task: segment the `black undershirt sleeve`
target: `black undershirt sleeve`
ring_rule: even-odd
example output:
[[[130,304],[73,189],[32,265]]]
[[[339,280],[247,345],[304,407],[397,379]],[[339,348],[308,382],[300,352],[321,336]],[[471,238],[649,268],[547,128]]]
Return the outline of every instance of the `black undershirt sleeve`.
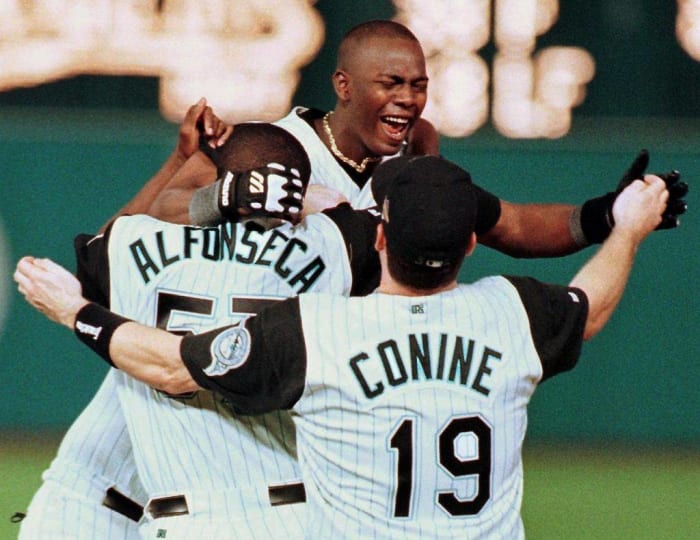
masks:
[[[76,259],[76,276],[81,283],[83,296],[89,300],[109,308],[110,292],[110,272],[108,260],[108,240],[111,229],[111,224],[103,235],[80,234],[74,238],[74,248]]]
[[[209,332],[183,337],[180,350],[181,358],[193,378],[199,386],[221,394],[236,413],[245,415],[260,414],[280,409],[290,409],[298,401],[304,390],[306,367],[306,350],[300,314],[299,297],[293,297],[278,303],[243,321],[238,325],[224,327]]]
[[[349,257],[353,281],[350,296],[364,296],[374,291],[379,285],[380,268],[379,257],[374,247],[376,236],[376,228],[379,221],[379,214],[372,210],[354,210],[347,202],[322,212],[333,221],[340,231],[345,241],[347,252]]]
[[[570,370],[576,365],[582,349],[583,338],[588,312],[588,298],[582,289],[557,285],[544,284],[532,278],[505,276],[516,287],[528,315],[532,337],[543,367],[543,381],[559,373]]]
[[[489,231],[495,226],[499,219],[501,214],[501,206],[499,198],[473,183],[477,197],[478,205],[477,221],[475,228],[476,235],[481,235]]]

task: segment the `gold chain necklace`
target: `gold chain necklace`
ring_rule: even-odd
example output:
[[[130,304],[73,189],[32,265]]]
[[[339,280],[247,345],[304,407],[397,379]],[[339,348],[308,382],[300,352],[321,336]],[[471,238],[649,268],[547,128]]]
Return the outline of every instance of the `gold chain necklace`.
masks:
[[[329,118],[334,111],[329,111],[324,116],[322,122],[324,131],[329,140],[331,151],[335,157],[347,164],[359,173],[363,173],[369,163],[380,161],[381,157],[365,157],[360,164],[359,164],[352,159],[344,155],[337,146],[336,142],[329,124]]]

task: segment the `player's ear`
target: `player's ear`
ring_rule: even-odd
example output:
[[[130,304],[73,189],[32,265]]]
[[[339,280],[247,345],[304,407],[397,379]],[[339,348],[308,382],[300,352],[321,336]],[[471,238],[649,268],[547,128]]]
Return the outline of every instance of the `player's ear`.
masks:
[[[386,238],[384,232],[383,224],[380,222],[377,226],[375,242],[374,246],[377,252],[379,252],[386,249]]]
[[[470,238],[469,243],[466,250],[466,256],[470,256],[473,252],[477,244],[477,237],[475,232],[472,232]]]
[[[345,71],[341,70],[336,70],[333,75],[332,79],[334,90],[339,100],[343,101],[347,101],[350,97],[350,77]]]

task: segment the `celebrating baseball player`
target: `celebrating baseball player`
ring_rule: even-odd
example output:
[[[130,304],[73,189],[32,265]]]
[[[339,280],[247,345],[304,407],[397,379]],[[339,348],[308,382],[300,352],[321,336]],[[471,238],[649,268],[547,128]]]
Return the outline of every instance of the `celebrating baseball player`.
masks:
[[[428,80],[424,53],[418,40],[408,28],[391,20],[374,20],[357,25],[346,34],[339,47],[336,67],[332,80],[336,96],[335,110],[327,112],[298,107],[276,123],[301,141],[310,157],[312,170],[310,183],[331,187],[343,195],[356,208],[370,207],[376,203],[371,180],[372,173],[382,160],[404,153],[410,155],[439,154],[438,136],[433,126],[421,116],[427,100]],[[514,204],[490,194],[489,201],[481,197],[479,213],[492,223],[486,231],[479,231],[479,242],[511,255],[522,257],[545,257],[566,255],[606,239],[611,227],[610,212],[616,196],[630,181],[643,175],[649,160],[648,154],[641,152],[630,168],[630,174],[613,191],[591,199],[579,206],[567,204]],[[202,224],[211,223],[219,211],[215,197],[198,183],[179,177],[163,188],[149,209],[150,214],[167,221]],[[668,183],[670,198],[659,229],[674,228],[686,207],[684,197],[688,188],[675,170],[660,176]]]
[[[381,263],[381,282],[375,293],[361,299],[324,294],[300,294],[240,323],[200,334],[182,337],[134,323],[84,298],[77,278],[51,261],[28,258],[19,262],[15,278],[28,301],[52,319],[74,329],[79,338],[109,362],[150,385],[173,394],[205,388],[220,393],[235,410],[248,415],[288,408],[294,412],[300,461],[308,499],[308,538],[492,538],[521,538],[525,535],[519,512],[522,489],[521,445],[525,434],[527,404],[539,382],[575,366],[583,343],[602,329],[622,296],[639,244],[661,223],[669,195],[663,180],[654,174],[631,182],[617,198],[613,208],[614,228],[604,243],[567,286],[547,285],[530,278],[495,275],[467,285],[456,283],[457,272],[476,244],[477,197],[466,171],[438,157],[401,158],[386,165],[384,205],[374,244]]]
[[[277,123],[302,141],[311,159],[311,182],[333,186],[362,208],[382,197],[368,180],[381,160],[398,153],[438,153],[437,135],[428,122],[419,117],[425,104],[427,81],[423,53],[417,40],[405,27],[390,21],[373,21],[356,27],[344,39],[339,51],[337,69],[332,78],[338,98],[335,111],[324,113],[313,109],[297,108]],[[624,187],[644,173],[649,156],[642,152],[620,183],[617,190],[577,208],[569,205],[515,205],[479,190],[480,222],[479,241],[517,255],[561,255],[602,240],[609,234],[612,203]],[[138,203],[128,205],[118,214],[148,212],[165,218],[204,224],[238,217],[235,210],[220,205],[226,179],[211,172],[212,165],[199,153],[188,164],[189,174],[173,175],[182,163],[181,155],[168,160],[159,174],[147,184]],[[113,445],[96,425],[103,412],[84,423],[78,434],[92,433],[93,437],[84,441],[84,448],[123,449],[123,453],[95,451],[98,458],[86,468],[83,458],[73,460],[88,478],[92,469],[103,468],[91,478],[101,478],[99,487],[90,489],[90,500],[102,502],[132,517],[140,515],[140,509],[130,499],[145,500],[136,478],[123,424],[114,408],[114,376],[110,374],[96,398],[114,412],[115,425],[109,428],[110,433],[124,435]],[[659,228],[675,227],[686,206],[683,200],[687,187],[675,172],[663,176],[671,195]],[[353,292],[367,292],[373,288],[372,281],[355,277],[352,282]],[[219,127],[209,135],[222,143],[226,136]],[[200,190],[192,198],[193,188],[210,184],[214,178],[221,178],[214,186]],[[40,510],[31,510],[22,529],[27,529],[32,516],[43,515]],[[113,478],[116,465],[124,478]],[[100,403],[85,409],[96,414]],[[52,471],[65,470],[60,461]],[[113,527],[112,511],[105,514]],[[97,525],[93,530],[106,530]],[[136,487],[126,487],[131,481]],[[155,197],[155,205],[148,202]]]
[[[277,300],[305,291],[324,290],[345,294],[372,281],[363,278],[377,274],[378,265],[366,227],[356,228],[355,212],[347,205],[305,218],[303,226],[293,227],[290,221],[297,221],[302,189],[309,176],[309,161],[301,145],[287,131],[266,123],[239,125],[232,136],[221,149],[220,177],[229,183],[221,195],[221,205],[249,219],[244,223],[205,228],[164,223],[143,215],[118,218],[103,235],[81,237],[77,240],[81,286],[87,295],[123,314],[175,333],[197,332],[236,321]],[[116,376],[119,398],[132,443],[139,478],[149,496],[140,530],[144,537],[190,538],[194,537],[263,538],[284,534],[287,538],[303,538],[303,504],[305,496],[296,461],[294,428],[287,412],[277,412],[245,420],[231,413],[226,403],[209,391],[190,395],[164,395],[120,372]],[[284,218],[288,221],[268,230],[250,217]],[[366,210],[359,219],[373,223],[377,216]],[[190,160],[176,174],[189,174]],[[257,164],[253,171],[240,171]]]

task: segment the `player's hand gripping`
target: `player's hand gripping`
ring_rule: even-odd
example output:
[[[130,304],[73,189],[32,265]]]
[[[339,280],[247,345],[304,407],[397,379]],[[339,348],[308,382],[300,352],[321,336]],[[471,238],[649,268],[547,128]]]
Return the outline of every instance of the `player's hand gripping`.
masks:
[[[25,256],[18,263],[13,277],[18,286],[18,290],[32,306],[52,320],[72,329],[77,312],[88,302],[82,295],[81,285],[77,278],[67,270],[49,259],[39,259],[29,256]]]
[[[634,243],[638,244],[655,229],[662,225],[670,194],[665,180],[658,175],[646,175],[643,180],[632,180],[618,195],[611,210],[615,221],[614,232],[625,234],[632,239]]]
[[[644,178],[644,174],[649,162],[649,155],[647,150],[641,150],[622,177],[615,190],[597,198],[587,201],[582,208],[581,223],[584,233],[589,242],[594,243],[602,242],[609,234],[615,223],[613,206],[620,193],[635,180]],[[655,174],[664,181],[669,193],[669,197],[660,222],[656,228],[657,230],[675,228],[680,224],[679,216],[686,212],[687,206],[684,198],[688,191],[688,184],[680,180],[680,174],[676,169],[670,172]]]
[[[270,163],[265,166],[257,168],[238,174],[225,170],[219,172],[220,184],[218,194],[218,203],[220,212],[224,218],[235,221],[241,217],[274,217],[297,223],[300,217],[304,192],[304,187],[298,170],[294,168],[289,168],[277,163]]]
[[[215,115],[212,108],[208,106],[205,97],[200,100],[189,108],[180,127],[176,152],[183,162],[199,149],[205,150],[218,148],[226,141],[233,131],[233,126],[226,123]]]
[[[668,200],[662,216],[662,220],[656,228],[656,230],[674,228],[680,225],[679,216],[685,212],[687,208],[686,201],[682,198],[688,193],[688,184],[684,182],[680,181],[680,172],[675,169],[667,173],[656,173],[655,175],[661,178],[664,182],[669,194]],[[641,150],[630,167],[623,176],[619,183],[615,192],[615,198],[629,185],[636,179],[643,179],[645,171],[649,161],[649,153],[645,150]],[[612,222],[614,225],[614,218],[612,204],[609,210]]]

